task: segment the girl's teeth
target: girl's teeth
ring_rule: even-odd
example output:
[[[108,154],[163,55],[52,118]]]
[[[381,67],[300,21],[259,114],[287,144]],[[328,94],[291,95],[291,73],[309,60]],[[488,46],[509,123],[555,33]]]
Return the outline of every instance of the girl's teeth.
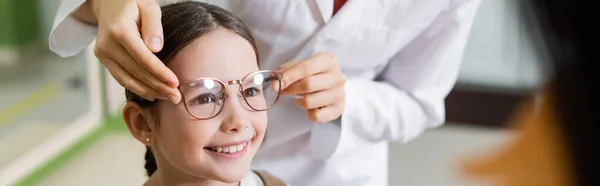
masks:
[[[245,144],[235,145],[237,146],[220,147],[212,147],[212,151],[213,150],[220,153],[234,153],[239,152],[243,150],[247,144],[248,143],[243,143]]]

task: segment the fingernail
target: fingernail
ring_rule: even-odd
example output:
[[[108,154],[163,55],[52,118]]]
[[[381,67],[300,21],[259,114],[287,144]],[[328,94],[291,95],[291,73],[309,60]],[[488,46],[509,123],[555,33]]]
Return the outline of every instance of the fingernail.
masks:
[[[179,98],[178,94],[174,93],[170,93],[172,94],[169,94],[169,98],[171,102],[174,102],[172,103],[177,104],[179,102]]]
[[[148,40],[148,44],[151,49],[154,50],[160,50],[161,46],[161,39],[157,37],[150,37]]]
[[[166,82],[168,85],[169,86],[176,89],[174,90],[177,91],[178,83],[178,81],[177,76],[173,76],[175,77],[172,77],[166,80],[168,81]]]
[[[178,84],[177,80],[172,80],[174,79],[168,81],[169,86],[174,87],[174,88],[178,86]]]
[[[286,88],[285,87],[285,85],[283,81],[282,80],[280,87],[281,85],[280,89]],[[279,90],[278,89],[278,91],[279,91]]]
[[[293,98],[297,99],[301,99],[305,97],[301,95],[297,95]]]

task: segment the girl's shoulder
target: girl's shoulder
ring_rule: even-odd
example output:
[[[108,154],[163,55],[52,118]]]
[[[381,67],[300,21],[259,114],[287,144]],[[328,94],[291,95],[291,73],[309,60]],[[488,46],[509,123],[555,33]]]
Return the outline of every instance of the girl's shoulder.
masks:
[[[266,186],[288,186],[284,181],[280,179],[266,171],[262,170],[255,170],[251,171],[254,172],[262,181],[265,185]]]
[[[289,186],[282,180],[273,175],[266,171],[262,170],[252,170],[241,182],[240,186]]]

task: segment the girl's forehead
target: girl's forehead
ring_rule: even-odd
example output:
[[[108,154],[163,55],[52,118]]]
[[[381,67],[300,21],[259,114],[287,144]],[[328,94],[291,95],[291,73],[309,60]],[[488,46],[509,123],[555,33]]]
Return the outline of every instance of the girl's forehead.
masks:
[[[212,77],[224,81],[239,80],[249,74],[258,70],[256,55],[253,47],[247,40],[232,32],[224,30],[216,30],[200,37],[183,49],[172,59],[168,65],[180,79],[180,82],[188,82],[198,78],[207,77]]]

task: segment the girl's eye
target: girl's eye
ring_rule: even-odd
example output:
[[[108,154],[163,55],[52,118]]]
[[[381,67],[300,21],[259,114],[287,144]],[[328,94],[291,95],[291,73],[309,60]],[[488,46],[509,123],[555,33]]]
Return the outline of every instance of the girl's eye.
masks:
[[[260,90],[256,88],[247,88],[249,89],[245,89],[244,92],[243,91],[245,97],[253,97],[259,94],[260,92]]]
[[[217,100],[215,95],[210,94],[203,94],[198,96],[194,99],[194,103],[197,104],[208,104],[213,102]]]

